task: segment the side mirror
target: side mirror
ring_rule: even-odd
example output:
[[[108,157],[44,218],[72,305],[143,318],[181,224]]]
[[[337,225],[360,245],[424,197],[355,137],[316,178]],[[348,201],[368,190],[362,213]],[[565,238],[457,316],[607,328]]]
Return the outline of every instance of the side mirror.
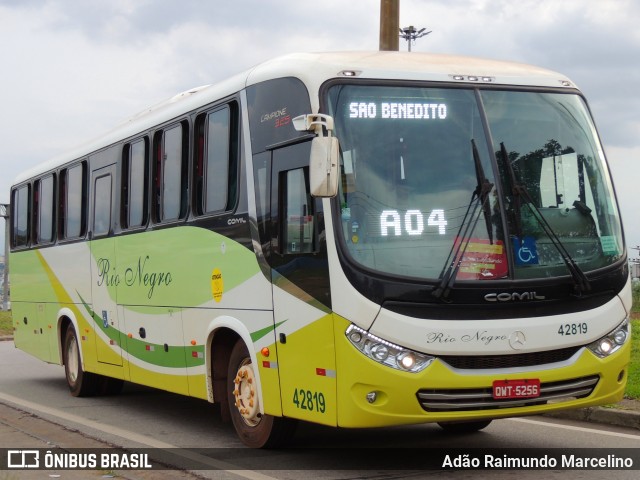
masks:
[[[338,175],[339,143],[337,138],[331,136],[334,124],[332,116],[320,114],[309,114],[296,117],[292,121],[297,131],[314,131],[319,135],[312,140],[309,164],[310,190],[311,195],[315,197],[333,197],[337,195],[338,189]],[[325,128],[328,136],[323,136]]]

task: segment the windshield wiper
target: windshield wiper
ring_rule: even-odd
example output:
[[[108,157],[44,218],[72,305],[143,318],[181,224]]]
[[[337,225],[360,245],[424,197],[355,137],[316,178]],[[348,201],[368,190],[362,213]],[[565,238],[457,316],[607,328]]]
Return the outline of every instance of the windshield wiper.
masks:
[[[493,234],[491,226],[491,215],[488,197],[494,185],[489,182],[485,175],[475,141],[473,138],[471,144],[475,170],[478,183],[473,193],[459,229],[456,239],[450,251],[440,276],[441,280],[437,288],[431,292],[433,297],[440,299],[446,299],[454,283],[472,235],[480,217],[479,206],[484,215],[490,242],[493,245]]]
[[[574,282],[575,289],[579,295],[583,293],[591,290],[590,282],[585,274],[572,257],[533,201],[526,187],[517,180],[515,172],[511,163],[508,157],[508,153],[503,142],[501,142],[501,155],[510,178],[514,202],[516,229],[516,234],[518,241],[523,242],[523,236],[521,214],[521,201],[523,200],[528,204],[533,216],[538,222],[554,246],[560,254],[569,271]]]

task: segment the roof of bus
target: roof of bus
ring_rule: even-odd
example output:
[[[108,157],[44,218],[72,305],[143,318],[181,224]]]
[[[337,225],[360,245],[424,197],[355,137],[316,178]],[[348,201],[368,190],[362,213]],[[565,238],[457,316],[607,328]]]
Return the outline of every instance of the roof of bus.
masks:
[[[297,76],[310,85],[322,83],[328,79],[345,76],[343,72],[355,72],[357,78],[373,78],[407,80],[451,81],[468,82],[470,77],[476,77],[478,82],[482,82],[483,77],[495,84],[557,87],[568,86],[562,82],[571,82],[564,75],[542,68],[524,64],[471,57],[411,52],[373,51],[364,52],[301,53],[288,55],[265,62],[251,71],[247,83],[251,84],[281,76]]]
[[[14,182],[19,183],[50,170],[176,118],[188,112],[240,91],[247,86],[280,77],[297,77],[306,84],[309,92],[317,92],[322,83],[333,78],[412,80],[477,84],[555,87],[576,87],[568,78],[561,74],[538,67],[517,63],[459,56],[411,52],[372,51],[368,52],[339,52],[290,54],[267,61],[249,70],[219,83],[190,89],[145,110],[135,115],[104,135],[19,175]],[[314,112],[318,109],[318,97],[311,94],[311,105]]]

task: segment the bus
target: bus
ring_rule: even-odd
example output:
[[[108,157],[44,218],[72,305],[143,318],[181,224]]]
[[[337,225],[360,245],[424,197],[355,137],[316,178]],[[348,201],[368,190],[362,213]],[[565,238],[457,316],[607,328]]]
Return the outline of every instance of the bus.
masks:
[[[617,402],[622,398],[629,366],[631,289],[622,224],[605,155],[584,96],[568,77],[545,69],[508,62],[411,52],[297,53],[274,59],[221,83],[186,91],[133,117],[100,138],[20,175],[12,185],[10,233],[12,300],[16,347],[46,362],[63,365],[72,396],[115,395],[127,381],[219,403],[222,419],[232,422],[241,440],[250,447],[275,447],[291,439],[297,420],[350,429],[435,422],[452,432],[474,432],[493,420]]]

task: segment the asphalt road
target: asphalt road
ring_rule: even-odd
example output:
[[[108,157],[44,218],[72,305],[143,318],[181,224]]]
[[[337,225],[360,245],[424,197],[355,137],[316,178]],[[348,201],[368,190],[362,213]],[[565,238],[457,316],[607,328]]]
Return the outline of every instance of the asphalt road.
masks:
[[[416,469],[411,457],[445,451],[475,453],[491,449],[495,452],[513,452],[507,449],[538,449],[531,452],[556,451],[572,453],[572,449],[613,449],[621,455],[630,451],[640,459],[640,434],[637,430],[542,417],[498,420],[481,432],[465,435],[445,434],[437,425],[429,425],[361,430],[332,429],[313,425],[300,425],[294,443],[295,451],[258,451],[245,449],[237,438],[231,425],[222,423],[214,407],[206,402],[129,384],[119,396],[75,399],[68,394],[63,367],[45,364],[14,348],[13,342],[0,342],[0,403],[7,405],[0,426],[8,434],[0,435],[0,448],[55,446],[117,446],[132,449],[175,449],[164,461],[196,470],[193,475],[206,478],[296,479],[300,478],[335,479],[386,478],[513,478],[515,472],[507,470],[473,470],[457,471],[447,468],[427,471]],[[551,470],[521,470],[516,473],[519,478],[579,478],[638,479],[639,470]],[[24,423],[24,412],[33,414],[44,426],[34,435]],[[79,437],[67,443],[57,440],[61,431]],[[164,478],[162,472],[144,472],[144,478]],[[138,478],[130,471],[117,473],[129,478]],[[381,466],[380,459],[391,458],[390,465]],[[31,476],[23,478],[48,478],[44,471],[41,476]],[[70,478],[71,472],[65,471],[61,478]],[[22,478],[13,471],[9,478]],[[14,444],[21,438],[26,444]]]

